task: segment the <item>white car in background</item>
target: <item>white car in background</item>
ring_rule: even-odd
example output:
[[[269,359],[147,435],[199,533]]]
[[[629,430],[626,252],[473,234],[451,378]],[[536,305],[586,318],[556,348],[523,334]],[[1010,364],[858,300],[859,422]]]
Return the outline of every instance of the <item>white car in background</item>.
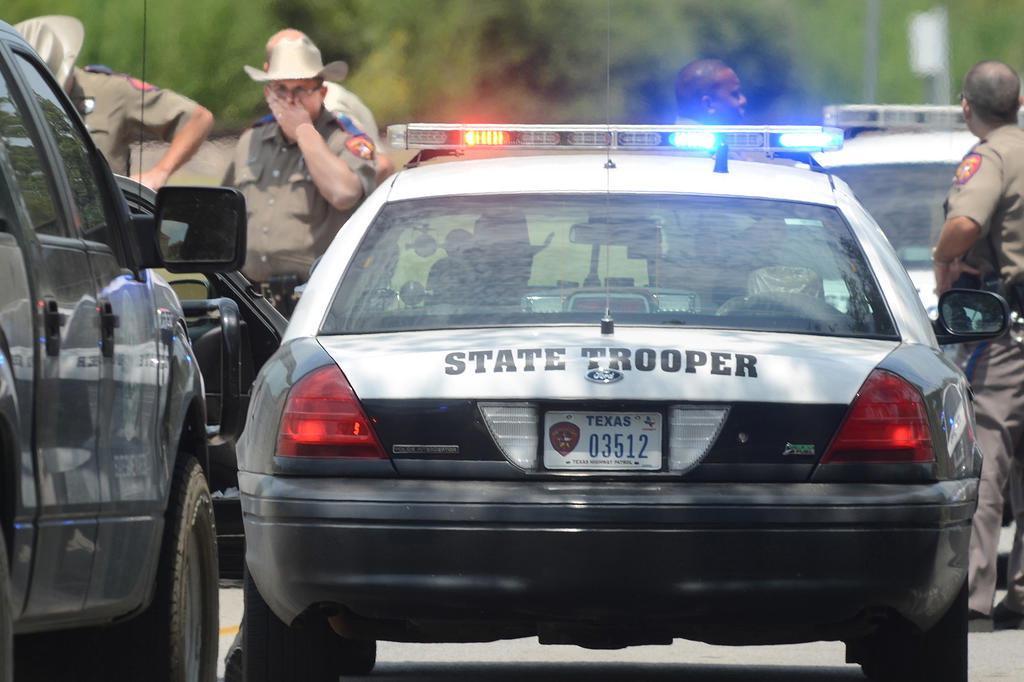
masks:
[[[978,139],[966,129],[960,106],[846,105],[825,107],[824,124],[845,129],[848,138],[841,149],[814,155],[821,165],[848,184],[862,204],[880,225],[909,274],[930,317],[934,319],[938,313],[930,253],[944,220],[943,204],[957,166]]]

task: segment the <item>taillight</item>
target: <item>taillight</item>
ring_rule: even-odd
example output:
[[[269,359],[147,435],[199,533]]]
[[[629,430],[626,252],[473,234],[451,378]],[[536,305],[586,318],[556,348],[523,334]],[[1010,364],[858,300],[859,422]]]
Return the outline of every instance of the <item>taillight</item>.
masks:
[[[889,372],[875,370],[869,376],[858,393],[838,432],[820,463],[919,463],[935,461],[924,402],[919,392],[905,380]]]
[[[290,390],[281,420],[277,448],[278,456],[293,457],[383,459],[387,457],[347,379],[337,366],[329,365],[315,370],[296,383]]]

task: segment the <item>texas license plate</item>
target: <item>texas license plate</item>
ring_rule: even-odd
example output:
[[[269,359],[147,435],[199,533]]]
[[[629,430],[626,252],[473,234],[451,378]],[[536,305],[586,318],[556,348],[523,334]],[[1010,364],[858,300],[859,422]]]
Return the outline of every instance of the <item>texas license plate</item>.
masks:
[[[622,471],[641,470],[657,470],[662,468],[662,416],[658,413],[576,412],[558,411],[545,413],[544,466],[549,469],[608,470]]]

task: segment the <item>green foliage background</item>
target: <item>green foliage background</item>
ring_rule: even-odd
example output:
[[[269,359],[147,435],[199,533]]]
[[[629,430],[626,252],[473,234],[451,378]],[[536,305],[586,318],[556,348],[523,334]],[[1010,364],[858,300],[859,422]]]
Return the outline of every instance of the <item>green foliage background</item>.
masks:
[[[866,0],[611,0],[610,36],[606,2],[599,0],[250,0],[149,0],[145,78],[153,83],[179,90],[213,109],[221,129],[238,129],[263,112],[260,88],[242,73],[242,64],[261,65],[266,37],[287,24],[309,32],[328,59],[345,58],[353,68],[347,85],[368,103],[381,125],[408,120],[563,122],[603,122],[606,116],[621,122],[670,121],[673,117],[672,81],[679,66],[698,56],[719,56],[734,66],[744,82],[751,120],[799,122],[818,120],[822,104],[861,99]],[[909,15],[942,4],[950,12],[952,72],[958,76],[979,59],[998,58],[1024,69],[1024,0],[882,0],[878,101],[897,103],[924,102],[925,84],[910,72],[906,36]],[[141,76],[143,0],[4,0],[0,17],[9,22],[47,13],[75,13],[87,26],[87,39],[79,64],[100,63]],[[606,98],[606,40],[610,37],[611,90]]]

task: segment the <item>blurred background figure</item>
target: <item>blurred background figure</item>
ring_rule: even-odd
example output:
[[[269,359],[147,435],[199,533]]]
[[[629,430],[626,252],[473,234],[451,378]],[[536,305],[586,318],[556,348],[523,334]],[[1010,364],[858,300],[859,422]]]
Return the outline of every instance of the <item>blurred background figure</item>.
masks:
[[[214,117],[208,109],[173,91],[162,89],[104,66],[76,67],[75,62],[84,41],[84,27],[78,19],[70,16],[50,15],[31,18],[14,26],[41,56],[59,83],[70,96],[95,143],[115,173],[126,175],[132,172],[134,178],[155,190],[163,186],[171,175],[194,155],[213,127]],[[142,134],[170,143],[153,167],[144,172],[129,167],[131,145],[139,143]]]
[[[698,59],[687,64],[678,73],[675,85],[675,92],[677,107],[676,124],[715,124],[719,125],[738,124],[743,121],[747,100],[742,91],[740,79],[730,66],[717,59]]]

